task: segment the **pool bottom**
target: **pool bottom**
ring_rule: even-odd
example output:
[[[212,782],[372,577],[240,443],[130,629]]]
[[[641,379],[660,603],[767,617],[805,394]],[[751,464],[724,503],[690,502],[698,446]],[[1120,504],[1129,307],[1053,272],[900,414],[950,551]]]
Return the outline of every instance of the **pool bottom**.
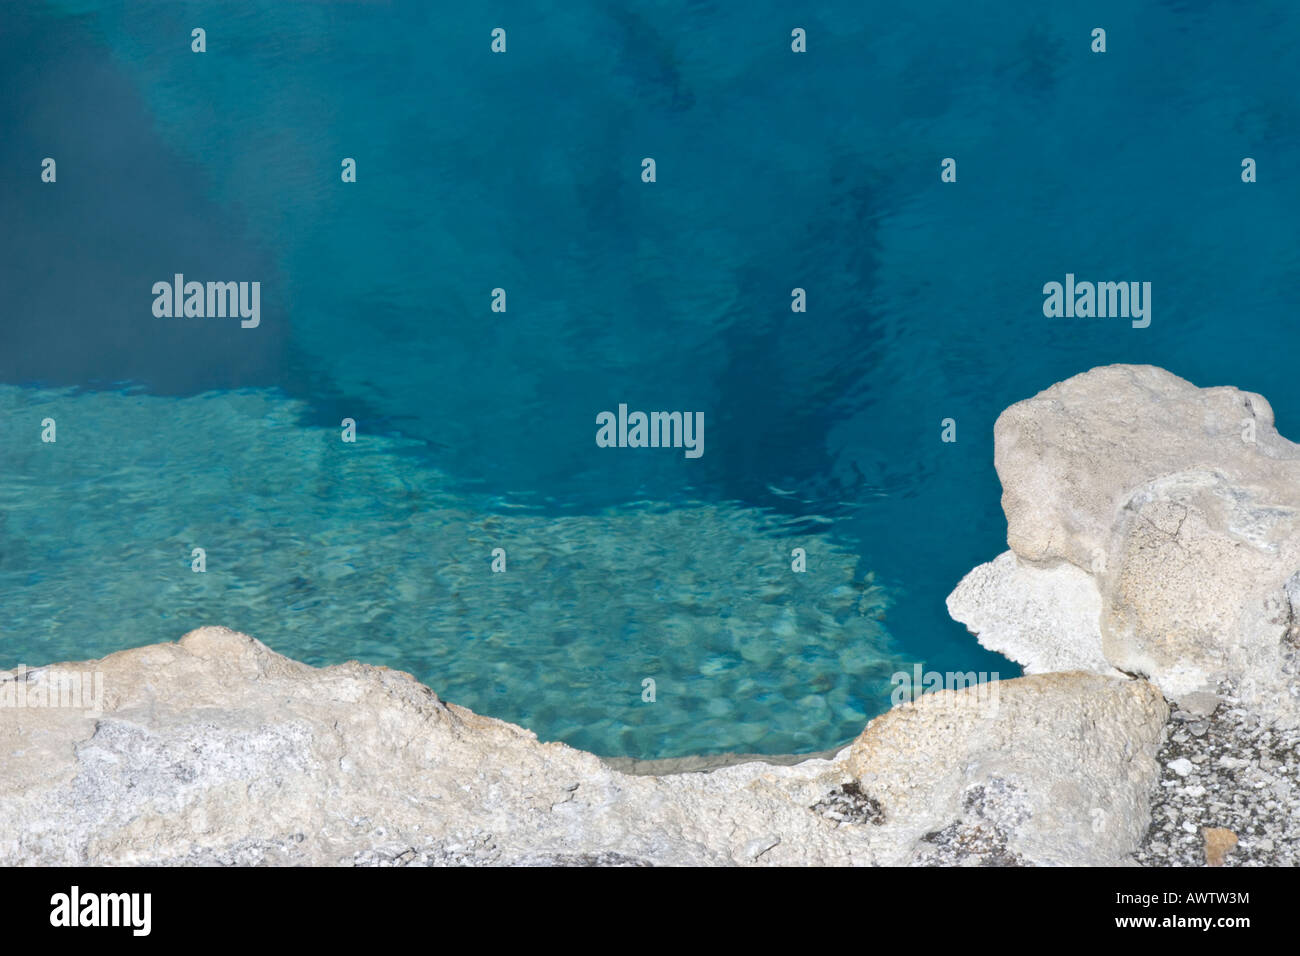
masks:
[[[826,750],[856,736],[869,718],[889,707],[890,675],[911,668],[881,623],[889,595],[858,572],[856,556],[828,535],[791,535],[781,519],[749,507],[701,502],[648,503],[587,515],[553,516],[509,509],[450,491],[451,482],[416,454],[415,443],[365,435],[345,444],[339,430],[302,427],[303,405],[272,391],[223,392],[178,399],[132,393],[29,389],[0,386],[4,457],[0,464],[0,668],[91,658],[129,647],[175,639],[202,624],[220,624],[258,636],[278,652],[318,665],[357,659],[410,672],[445,699],[601,755],[644,759],[724,753],[786,754]],[[808,572],[792,572],[791,551],[806,550]]]

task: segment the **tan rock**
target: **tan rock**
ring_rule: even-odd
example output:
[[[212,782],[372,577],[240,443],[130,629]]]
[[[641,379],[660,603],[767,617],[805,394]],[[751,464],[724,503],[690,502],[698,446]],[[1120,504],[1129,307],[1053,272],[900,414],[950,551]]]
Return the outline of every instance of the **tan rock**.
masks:
[[[935,700],[878,718],[853,750],[855,767],[890,802],[888,819],[849,773],[849,751],[785,766],[756,761],[664,776],[621,774],[596,757],[445,702],[407,673],[355,663],[317,669],[283,657],[253,638],[222,628],[202,628],[173,643],[139,648],[65,668],[101,674],[104,692],[99,714],[70,708],[0,707],[0,864],[191,864],[866,865],[890,862],[987,862],[1010,846],[1016,862],[1114,862],[1144,825],[1138,792],[1148,784],[1151,740],[1161,724],[1162,702],[1147,685],[1076,674],[1011,682],[1021,688],[1002,695],[1001,718],[941,717]],[[974,822],[947,843],[922,840],[931,830]]]
[[[1148,366],[1108,366],[1072,378],[1006,410],[995,425],[995,454],[1012,552],[970,573],[949,599],[949,609],[990,647],[1002,650],[1034,672],[1072,665],[1103,673],[1111,668],[1148,677],[1172,700],[1214,693],[1223,679],[1231,679],[1246,707],[1283,727],[1300,723],[1300,447],[1277,434],[1270,405],[1261,396],[1227,387],[1201,389],[1167,372]]]
[[[329,865],[374,862],[600,864],[870,864],[876,857],[862,828],[840,828],[808,808],[846,779],[842,760],[811,760],[789,767],[754,762],[710,772],[654,777],[619,774],[594,756],[557,743],[542,743],[522,728],[444,702],[408,674],[355,663],[318,669],[280,656],[255,639],[223,628],[201,628],[175,643],[133,649],[68,668],[102,673],[105,695],[100,716],[70,709],[0,708],[0,864],[285,863]]]
[[[1237,846],[1238,839],[1233,831],[1223,828],[1202,828],[1202,834],[1204,839],[1207,864],[1214,867],[1222,866],[1229,852]]]
[[[1071,865],[1115,865],[1135,849],[1147,828],[1149,792],[1160,774],[1154,757],[1162,741],[1168,712],[1161,695],[1148,683],[1070,671],[1001,681],[995,698],[981,700],[975,687],[923,696],[917,702],[897,707],[873,721],[853,745],[848,766],[863,790],[882,804],[886,828],[896,831],[907,854],[896,862],[947,862],[966,845],[982,845],[991,862],[1034,862]]]

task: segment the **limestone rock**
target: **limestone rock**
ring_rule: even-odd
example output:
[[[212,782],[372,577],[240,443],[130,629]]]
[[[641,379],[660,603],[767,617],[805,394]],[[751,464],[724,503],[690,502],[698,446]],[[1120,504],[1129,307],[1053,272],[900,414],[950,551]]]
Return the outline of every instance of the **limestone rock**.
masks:
[[[1300,719],[1300,448],[1276,433],[1271,408],[1262,396],[1228,387],[1201,389],[1159,368],[1111,365],[1076,376],[1006,410],[995,425],[995,460],[1002,486],[1011,552],[969,574],[948,601],[951,613],[979,634],[982,644],[1004,651],[1034,672],[1068,665],[1105,673],[1113,668],[1149,677],[1170,699],[1205,698],[1227,679],[1237,687],[1245,706],[1286,727]]]
[[[1115,366],[1101,367],[1073,377],[1005,410],[995,424],[995,462],[1003,487],[1003,508],[1008,520],[1008,545],[1021,557],[1036,563],[1062,559],[1089,570],[1099,554],[1107,553],[1116,516],[1137,490],[1158,477],[1189,471],[1217,471],[1229,483],[1293,488],[1300,465],[1300,449],[1276,433],[1271,406],[1262,396],[1229,387],[1201,389],[1156,366]],[[1253,441],[1242,440],[1244,431],[1253,431]]]
[[[443,701],[407,673],[354,663],[317,669],[281,656],[251,637],[213,626],[191,632],[178,643],[143,647],[58,669],[102,675],[103,698],[97,713],[66,707],[0,707],[0,864],[477,865],[865,865],[892,862],[1114,862],[1129,845],[1149,760],[1149,739],[1163,703],[1146,683],[1062,675],[1008,682],[1000,719],[957,722],[938,718],[928,698],[875,720],[852,751],[866,786],[850,772],[850,750],[785,766],[756,761],[664,776],[622,774],[596,757]],[[1065,828],[1049,840],[1049,826]]]
[[[1168,710],[1160,694],[1148,683],[1070,671],[999,681],[995,698],[980,701],[976,687],[927,695],[876,718],[853,745],[848,766],[863,791],[878,801],[884,817],[883,829],[894,833],[901,856],[887,862],[1088,865],[1118,865],[1135,850],[1147,828],[1149,792],[1160,773],[1155,756],[1162,742]]]
[[[99,716],[68,708],[0,707],[0,864],[526,864],[535,865],[750,864],[867,864],[876,857],[862,828],[839,828],[809,807],[848,779],[841,762],[811,759],[791,768],[754,762],[710,772],[658,777],[621,775],[593,756],[557,743],[540,743],[526,730],[445,702],[405,673],[354,663],[318,669],[282,657],[254,639],[223,628],[201,628],[174,644],[148,646],[64,668],[103,674],[104,700]]]
[[[1101,597],[1092,575],[1065,561],[1049,568],[1021,562],[1013,552],[1007,551],[993,561],[971,570],[946,601],[950,614],[979,635],[981,644],[1020,663],[1028,674],[1076,670],[1123,676],[1105,660],[1100,629]]]

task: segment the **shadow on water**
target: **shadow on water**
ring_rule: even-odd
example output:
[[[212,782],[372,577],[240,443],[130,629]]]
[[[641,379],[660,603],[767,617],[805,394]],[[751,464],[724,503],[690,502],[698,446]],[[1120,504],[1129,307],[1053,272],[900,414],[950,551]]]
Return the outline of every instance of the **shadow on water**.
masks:
[[[48,19],[21,4],[4,11],[5,30],[0,31],[0,85],[11,124],[0,138],[0,167],[6,171],[0,253],[5,265],[4,321],[0,325],[0,382],[105,387],[139,382],[158,394],[179,395],[221,388],[292,385],[285,304],[266,300],[258,334],[242,329],[237,318],[178,322],[153,317],[153,282],[170,281],[178,268],[191,280],[274,282],[277,267],[269,253],[246,240],[238,216],[205,198],[209,187],[204,171],[181,160],[161,137],[133,84],[86,25],[75,18]],[[49,156],[57,161],[57,183],[41,182],[39,160]]]

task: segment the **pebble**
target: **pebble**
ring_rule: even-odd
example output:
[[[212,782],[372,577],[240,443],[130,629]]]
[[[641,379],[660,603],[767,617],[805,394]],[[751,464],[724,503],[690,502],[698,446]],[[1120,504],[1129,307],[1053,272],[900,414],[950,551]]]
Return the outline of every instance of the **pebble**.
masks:
[[[1300,728],[1285,731],[1267,727],[1254,715],[1241,708],[1229,681],[1219,688],[1220,706],[1211,717],[1202,717],[1181,711],[1170,720],[1166,741],[1158,757],[1165,770],[1151,797],[1151,823],[1134,859],[1144,866],[1205,866],[1207,858],[1204,831],[1232,831],[1241,841],[1223,860],[1224,866],[1300,866],[1300,771]],[[1186,778],[1195,772],[1195,785]]]

